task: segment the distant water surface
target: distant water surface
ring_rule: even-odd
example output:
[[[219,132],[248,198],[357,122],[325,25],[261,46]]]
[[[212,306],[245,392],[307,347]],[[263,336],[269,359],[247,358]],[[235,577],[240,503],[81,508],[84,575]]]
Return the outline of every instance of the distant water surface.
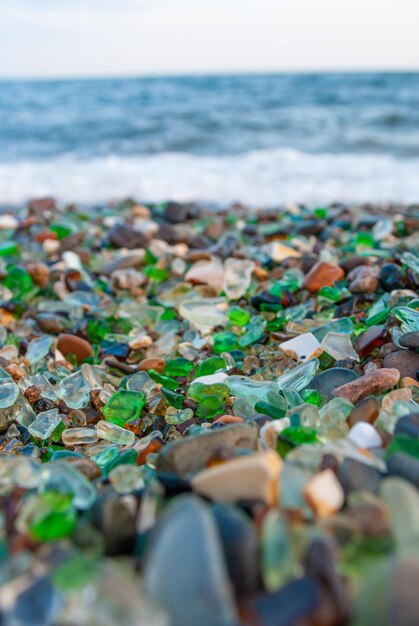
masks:
[[[267,205],[291,201],[318,203],[336,200],[353,201],[394,201],[419,202],[419,74],[368,74],[303,74],[240,76],[221,76],[32,82],[0,82],[0,202],[19,202],[36,195],[52,194],[64,199],[94,202],[131,195],[143,200],[184,199],[206,200],[224,203],[236,200]]]

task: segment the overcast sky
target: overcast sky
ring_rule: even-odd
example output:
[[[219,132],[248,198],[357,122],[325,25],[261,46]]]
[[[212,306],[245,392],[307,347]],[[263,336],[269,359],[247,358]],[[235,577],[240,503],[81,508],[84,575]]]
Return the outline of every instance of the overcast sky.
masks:
[[[0,77],[40,77],[204,73],[211,72],[352,69],[419,69],[419,0],[0,0]]]

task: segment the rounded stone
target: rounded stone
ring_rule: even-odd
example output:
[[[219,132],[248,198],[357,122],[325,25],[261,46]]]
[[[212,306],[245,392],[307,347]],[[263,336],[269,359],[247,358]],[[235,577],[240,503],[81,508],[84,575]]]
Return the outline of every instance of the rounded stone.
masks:
[[[333,396],[343,398],[355,404],[360,400],[371,394],[378,394],[387,391],[396,385],[400,378],[400,372],[394,368],[382,368],[369,374],[364,375],[356,380],[343,385],[335,389],[332,393]]]
[[[372,397],[368,398],[368,397],[358,403],[351,412],[349,416],[347,421],[350,428],[355,424],[361,421],[370,423],[371,425],[376,420],[379,414],[379,405],[376,398]]]
[[[419,439],[419,413],[414,413],[405,415],[398,420],[395,426],[394,431],[395,434],[405,434],[416,439]]]
[[[319,394],[330,397],[334,389],[359,378],[358,374],[354,370],[341,367],[336,367],[322,372],[314,377],[307,387],[308,388],[317,390]]]
[[[404,286],[403,273],[401,269],[398,265],[391,263],[385,263],[381,268],[379,276],[381,286],[385,292],[390,292],[397,289],[402,289]]]
[[[343,279],[345,274],[343,269],[340,267],[326,262],[320,261],[315,264],[306,276],[303,285],[303,287],[311,292],[316,293],[322,288],[328,286],[332,286],[335,282]]]
[[[401,377],[409,377],[417,380],[417,371],[419,368],[419,352],[412,350],[398,350],[400,351],[393,352],[387,355],[384,359],[384,367],[397,369],[400,373]]]
[[[56,347],[61,353],[65,357],[70,354],[75,354],[78,363],[89,357],[93,356],[93,351],[91,346],[88,341],[75,335],[67,334],[61,334],[58,338]]]
[[[259,579],[258,555],[259,545],[255,527],[247,515],[239,508],[229,505],[218,503],[212,506],[212,511],[219,533],[224,553],[229,576],[233,584],[236,594],[240,596],[255,593],[258,587]]]
[[[138,364],[139,370],[146,371],[152,369],[158,372],[158,373],[162,373],[165,367],[165,360],[157,357],[148,358],[144,359]]]
[[[419,350],[419,331],[415,331],[404,334],[399,340],[399,344],[404,347]]]

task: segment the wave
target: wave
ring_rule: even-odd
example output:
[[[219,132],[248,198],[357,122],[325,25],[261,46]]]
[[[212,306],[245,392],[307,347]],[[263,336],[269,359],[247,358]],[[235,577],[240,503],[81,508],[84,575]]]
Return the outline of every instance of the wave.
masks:
[[[83,160],[70,156],[44,160],[24,160],[0,164],[0,204],[19,204],[33,197],[51,195],[60,200],[92,203],[133,197],[140,201],[160,201],[170,199],[181,201],[204,201],[224,204],[239,201],[254,206],[273,206],[288,202],[298,202],[313,205],[336,201],[351,202],[419,202],[419,158],[401,159],[384,155],[364,154],[312,154],[290,149],[270,149],[246,152],[240,155],[212,157],[168,152],[155,155],[130,157],[113,155],[102,158]]]

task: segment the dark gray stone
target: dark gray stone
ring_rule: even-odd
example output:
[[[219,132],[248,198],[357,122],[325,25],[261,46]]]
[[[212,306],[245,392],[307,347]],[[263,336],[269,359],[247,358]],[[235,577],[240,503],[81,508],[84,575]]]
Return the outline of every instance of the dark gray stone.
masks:
[[[120,223],[115,225],[109,230],[108,237],[111,244],[116,248],[125,248],[129,249],[140,248],[144,248],[149,242],[148,238],[142,233],[136,230],[128,224]]]
[[[400,418],[397,422],[394,430],[395,434],[406,434],[414,438],[419,438],[419,413],[411,413],[413,414],[406,415]]]
[[[404,334],[399,340],[399,344],[404,347],[419,350],[419,331],[415,331]]]
[[[340,465],[338,471],[338,478],[344,490],[346,495],[348,495],[352,492],[360,490],[364,490],[372,493],[378,495],[380,486],[381,476],[380,472],[375,468],[371,466],[354,459],[346,458]]]
[[[177,474],[182,477],[187,477],[204,468],[211,457],[221,448],[231,449],[240,448],[256,450],[258,429],[256,425],[248,424],[237,424],[197,436],[176,441],[165,446],[159,454],[156,466],[158,470]]]
[[[416,379],[417,372],[419,368],[419,352],[412,350],[398,350],[387,355],[384,359],[383,364],[385,368],[394,368],[399,370],[401,377],[409,377]]]
[[[209,508],[196,496],[188,495],[179,497],[165,512],[153,534],[144,569],[144,587],[147,595],[167,612],[171,626],[236,626],[238,621],[217,527]]]
[[[311,620],[319,607],[321,599],[319,589],[313,580],[309,576],[304,576],[289,583],[276,592],[262,595],[256,598],[252,604],[252,609],[256,614],[257,618],[255,623],[261,626],[296,626],[300,624],[313,624]]]
[[[257,590],[259,582],[259,553],[258,539],[254,525],[247,515],[242,510],[230,505],[218,503],[211,506],[221,539],[229,575],[237,595],[254,594]]]
[[[387,467],[389,475],[398,476],[404,478],[410,482],[418,488],[419,488],[419,460],[412,456],[404,453],[397,452],[391,455],[387,460]]]
[[[330,397],[334,389],[359,378],[358,374],[354,370],[340,367],[336,367],[322,372],[314,377],[307,387],[308,388],[317,390],[322,395]]]
[[[18,626],[47,626],[55,622],[56,613],[59,607],[58,597],[53,586],[47,577],[41,577],[18,595],[10,622]]]
[[[169,222],[176,223],[184,222],[188,217],[189,211],[189,207],[175,202],[170,201],[167,204],[165,211],[165,217]]]

